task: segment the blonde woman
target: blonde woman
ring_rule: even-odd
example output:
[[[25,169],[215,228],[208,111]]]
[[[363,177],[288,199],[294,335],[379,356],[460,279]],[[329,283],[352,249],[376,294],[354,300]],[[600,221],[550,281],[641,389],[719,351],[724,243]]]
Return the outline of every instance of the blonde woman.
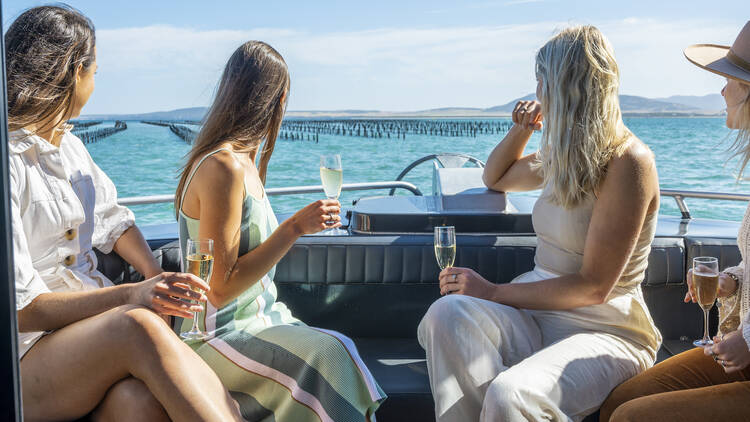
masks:
[[[720,336],[714,339],[715,344],[704,349],[696,348],[673,357],[623,384],[614,390],[602,407],[600,421],[642,421],[657,417],[661,421],[673,421],[746,420],[750,412],[750,272],[745,272],[745,261],[750,255],[750,206],[743,220],[738,236],[738,246],[743,259],[739,266],[725,269],[720,275]],[[707,70],[728,78],[722,91],[727,107],[726,127],[739,130],[734,147],[742,159],[742,170],[750,160],[750,20],[744,27],[731,47],[712,45],[694,45],[685,50],[686,57],[693,63]],[[684,301],[696,301],[692,284],[692,273],[688,273],[689,290]]]
[[[538,239],[534,270],[519,276],[509,284],[497,285],[468,268],[448,268],[440,273],[441,298],[430,307],[417,329],[420,343],[425,348],[438,421],[473,421],[580,420],[596,410],[615,386],[652,366],[661,338],[650,317],[640,290],[654,233],[659,202],[659,186],[652,152],[623,125],[618,100],[619,71],[610,44],[600,31],[590,25],[566,29],[547,42],[536,54],[537,98],[541,101],[519,101],[513,113],[514,126],[490,155],[483,176],[486,186],[497,191],[524,191],[543,188],[532,215]],[[523,156],[523,151],[533,131],[545,126],[539,151]]]

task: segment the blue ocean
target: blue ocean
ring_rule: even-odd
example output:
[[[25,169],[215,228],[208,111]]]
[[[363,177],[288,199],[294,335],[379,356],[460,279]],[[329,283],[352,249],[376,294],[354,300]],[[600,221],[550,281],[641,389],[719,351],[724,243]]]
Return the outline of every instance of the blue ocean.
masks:
[[[468,154],[485,161],[492,148],[503,138],[502,134],[480,134],[468,137],[456,137],[406,134],[405,139],[372,138],[319,134],[318,142],[278,140],[270,164],[266,187],[319,185],[319,158],[320,154],[337,153],[342,157],[345,183],[368,182],[394,180],[402,170],[416,159],[432,153],[453,152]],[[750,181],[736,181],[738,159],[731,159],[728,150],[736,135],[725,127],[723,118],[638,118],[625,118],[626,124],[634,134],[650,146],[655,155],[662,188],[741,193],[750,193]],[[136,196],[174,193],[180,169],[190,146],[166,128],[128,121],[128,129],[87,146],[96,163],[113,179],[121,198]],[[687,201],[693,215],[697,217],[740,221],[747,204],[740,202],[693,199]],[[139,224],[144,225],[175,221],[172,204],[132,206]],[[276,213],[290,213],[321,197],[322,194],[271,197],[271,203]],[[416,185],[426,194],[431,194],[431,166],[421,165],[405,179]],[[343,192],[340,199],[344,207],[351,206],[352,201],[364,196],[388,194],[384,191]],[[680,215],[672,198],[663,196],[661,210],[662,215]],[[537,148],[541,134],[535,134],[526,149],[531,152]],[[104,122],[101,127],[112,126],[113,122]],[[412,195],[404,190],[398,194]],[[535,196],[535,192],[523,194]]]

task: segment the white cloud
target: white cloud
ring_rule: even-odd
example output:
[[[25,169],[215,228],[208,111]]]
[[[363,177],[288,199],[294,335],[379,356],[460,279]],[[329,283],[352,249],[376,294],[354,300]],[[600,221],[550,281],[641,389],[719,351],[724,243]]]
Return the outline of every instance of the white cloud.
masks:
[[[343,32],[311,33],[289,29],[207,30],[168,26],[99,30],[97,34],[100,71],[97,80],[97,92],[85,113],[149,111],[207,104],[226,60],[237,46],[250,39],[263,39],[280,51],[289,64],[293,84],[290,109],[319,109],[352,108],[407,110],[446,106],[492,106],[532,91],[534,86],[533,59],[535,51],[559,28],[570,22],[540,22],[535,24],[479,27],[396,28]],[[678,94],[702,94],[717,90],[721,83],[720,79],[694,68],[683,59],[681,51],[688,44],[700,42],[730,43],[743,22],[727,23],[692,21],[663,21],[628,18],[609,22],[595,22],[612,41],[621,67],[623,93],[656,97]]]

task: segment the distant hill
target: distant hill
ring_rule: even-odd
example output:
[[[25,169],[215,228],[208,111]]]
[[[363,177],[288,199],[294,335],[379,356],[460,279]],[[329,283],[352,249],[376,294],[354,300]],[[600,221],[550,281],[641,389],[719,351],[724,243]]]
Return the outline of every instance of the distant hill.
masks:
[[[710,94],[702,96],[689,96],[677,95],[664,98],[659,98],[656,100],[681,104],[693,107],[700,110],[711,111],[719,111],[725,109],[726,105],[722,95],[718,94]]]
[[[484,109],[485,112],[495,113],[499,112],[511,114],[515,106],[518,101],[527,101],[536,99],[536,94],[528,94],[528,95],[513,100],[505,104],[492,107]]]
[[[204,116],[207,110],[207,107],[193,107],[166,111],[162,111],[138,114],[122,114],[118,115],[114,114],[105,114],[85,115],[80,117],[79,120],[201,120]]]
[[[620,95],[620,106],[623,113],[652,113],[675,112],[696,112],[701,110],[684,104],[662,101],[638,96]]]
[[[307,110],[287,111],[286,116],[292,118],[363,118],[412,117],[416,118],[425,117],[486,117],[509,116],[518,101],[535,99],[535,94],[529,94],[504,104],[487,108],[457,107],[447,107],[409,112],[393,112],[373,110]],[[658,99],[627,95],[620,95],[620,104],[623,113],[633,115],[714,115],[719,114],[726,108],[722,96],[715,93],[703,96],[674,96]],[[161,111],[148,113],[115,115],[105,114],[80,116],[79,120],[202,120],[207,110],[207,107],[194,107],[165,111]]]

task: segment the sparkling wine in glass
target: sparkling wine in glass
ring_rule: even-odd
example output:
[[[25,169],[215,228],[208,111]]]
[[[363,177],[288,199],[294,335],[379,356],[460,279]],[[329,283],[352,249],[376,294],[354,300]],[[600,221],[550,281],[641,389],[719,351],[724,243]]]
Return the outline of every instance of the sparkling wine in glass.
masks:
[[[320,157],[320,175],[325,194],[328,199],[338,199],[343,183],[343,171],[341,162],[341,158],[339,154],[333,154],[329,155],[324,155]],[[327,235],[347,235],[346,231],[336,228],[330,228],[320,233]],[[331,220],[328,224],[334,224]],[[329,216],[333,219],[333,214]]]
[[[448,267],[452,267],[454,263],[456,252],[455,230],[454,226],[436,226],[434,229],[434,248],[438,266],[443,270]]]
[[[702,339],[693,341],[694,346],[703,347],[714,345],[709,335],[708,328],[708,318],[709,312],[717,297],[719,284],[718,258],[712,257],[695,257],[693,260],[693,275],[692,273],[693,286],[697,301],[704,313],[704,334]]]
[[[214,257],[213,244],[213,239],[200,239],[198,240],[188,239],[186,249],[186,261],[187,267],[186,272],[193,274],[207,283],[210,281],[213,268]],[[199,329],[198,320],[200,312],[195,311],[193,317],[191,330],[180,334],[183,339],[190,340],[202,340],[210,335],[206,332]],[[203,293],[200,289],[192,289]]]

